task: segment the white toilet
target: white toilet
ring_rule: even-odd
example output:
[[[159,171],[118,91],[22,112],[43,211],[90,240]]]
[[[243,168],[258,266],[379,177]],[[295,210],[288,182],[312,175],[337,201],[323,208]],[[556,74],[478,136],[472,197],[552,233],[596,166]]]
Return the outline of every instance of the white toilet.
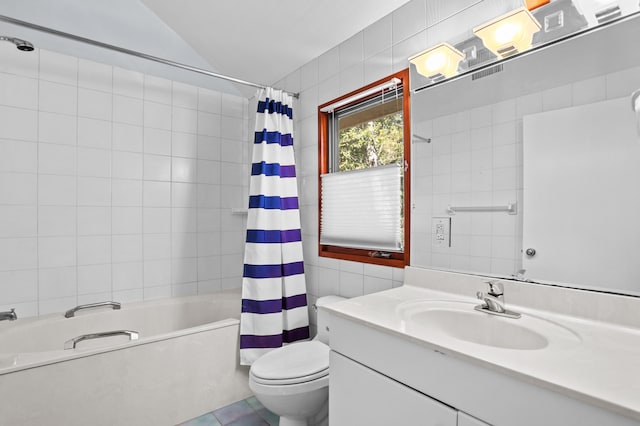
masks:
[[[280,416],[280,426],[306,426],[314,423],[314,419],[323,418],[322,411],[327,410],[329,378],[329,332],[326,315],[318,309],[317,321],[318,333],[312,341],[294,343],[274,350],[257,359],[251,366],[249,376],[249,385],[256,397],[267,409]],[[319,297],[315,306],[323,306],[345,299],[338,296]]]

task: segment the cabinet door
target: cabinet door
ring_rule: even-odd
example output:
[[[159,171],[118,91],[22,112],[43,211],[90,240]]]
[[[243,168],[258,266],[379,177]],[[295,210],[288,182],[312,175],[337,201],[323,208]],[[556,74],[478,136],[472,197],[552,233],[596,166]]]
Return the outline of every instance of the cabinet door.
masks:
[[[490,425],[475,418],[463,412],[458,411],[458,419],[457,426],[490,426]]]
[[[330,365],[329,410],[329,425],[334,426],[351,426],[356,425],[379,426],[456,426],[457,420],[457,411],[410,388],[335,352],[331,350]]]

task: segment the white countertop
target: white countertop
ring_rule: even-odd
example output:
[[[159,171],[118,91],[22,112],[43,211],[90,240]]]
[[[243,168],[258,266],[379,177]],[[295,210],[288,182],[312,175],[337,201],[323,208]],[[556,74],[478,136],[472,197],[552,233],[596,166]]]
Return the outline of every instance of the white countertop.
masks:
[[[412,330],[399,312],[400,308],[408,302],[419,300],[445,300],[467,302],[471,310],[479,302],[474,298],[456,293],[450,293],[406,284],[398,288],[351,299],[325,307],[332,313],[428,347],[444,351],[451,355],[490,369],[498,371],[640,421],[640,329],[600,321],[533,309],[509,303],[509,292],[505,290],[507,308],[522,313],[524,321],[529,317],[539,317],[562,326],[574,333],[578,337],[571,342],[550,340],[545,348],[533,350],[504,349],[464,341],[439,333],[430,335]],[[469,292],[469,296],[474,296],[476,292]]]

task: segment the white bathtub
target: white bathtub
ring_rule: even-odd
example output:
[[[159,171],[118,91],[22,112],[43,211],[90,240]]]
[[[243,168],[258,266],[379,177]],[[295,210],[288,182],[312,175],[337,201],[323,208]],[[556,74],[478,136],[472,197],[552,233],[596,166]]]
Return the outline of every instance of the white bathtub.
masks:
[[[74,318],[66,318],[62,314],[0,322],[0,425],[174,425],[252,395],[248,385],[248,368],[239,366],[238,355],[240,293],[236,291],[207,295],[128,304],[124,304],[120,310],[101,308],[78,312]],[[115,330],[127,330],[139,332],[139,339],[130,341],[128,337],[122,336],[80,341],[75,349],[64,349],[65,342],[81,335]]]

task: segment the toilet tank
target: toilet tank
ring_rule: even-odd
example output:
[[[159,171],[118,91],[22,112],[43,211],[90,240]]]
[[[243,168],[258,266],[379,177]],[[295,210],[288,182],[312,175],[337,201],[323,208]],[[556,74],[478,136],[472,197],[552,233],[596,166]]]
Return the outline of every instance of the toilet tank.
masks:
[[[317,309],[317,334],[315,339],[320,341],[328,345],[329,343],[329,331],[328,318],[329,314],[325,312],[321,309]],[[316,307],[325,306],[344,300],[346,300],[346,298],[338,296],[330,295],[328,296],[319,297],[316,302]]]

